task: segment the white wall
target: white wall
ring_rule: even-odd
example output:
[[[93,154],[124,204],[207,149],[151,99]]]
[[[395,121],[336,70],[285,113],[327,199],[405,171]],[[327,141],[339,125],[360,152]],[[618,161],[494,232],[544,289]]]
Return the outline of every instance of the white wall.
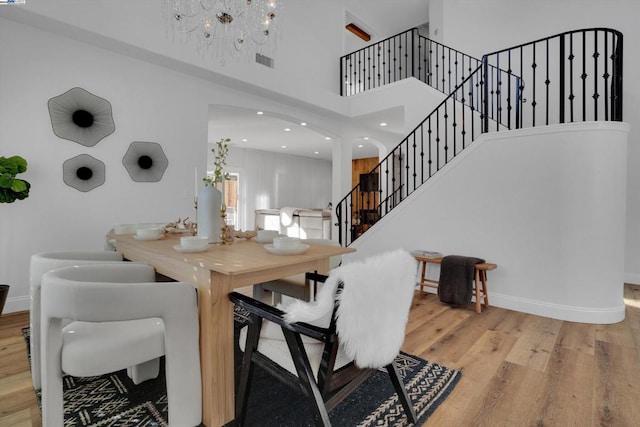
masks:
[[[331,200],[332,178],[332,163],[327,161],[234,147],[230,147],[227,171],[239,173],[240,178],[239,187],[239,193],[241,209],[239,229],[251,230],[255,228],[255,209],[262,209],[288,207],[313,208],[326,208]],[[211,154],[208,164],[212,164]]]
[[[208,104],[223,104],[229,101],[254,108],[266,108],[296,117],[300,110],[254,95],[250,95],[96,47],[0,18],[0,64],[2,68],[0,82],[0,156],[22,155],[30,164],[24,178],[32,184],[30,197],[12,204],[0,204],[0,282],[12,285],[4,312],[28,309],[28,280],[29,256],[40,251],[103,248],[106,234],[113,224],[139,222],[167,222],[188,216],[193,218],[194,166],[204,174],[206,166]],[[108,100],[112,105],[116,131],[93,147],[88,147],[54,136],[47,107],[48,100],[77,85]],[[156,183],[137,183],[132,181],[122,164],[122,157],[132,141],[152,141],[161,144],[170,163],[161,181]],[[106,184],[83,194],[62,182],[62,162],[84,152],[106,164]],[[287,204],[296,202],[281,195],[278,201]],[[323,208],[329,201],[322,199]]]
[[[625,263],[625,282],[640,284],[640,197],[640,135],[638,129],[640,125],[640,81],[633,76],[633,71],[640,67],[640,54],[634,47],[640,42],[640,28],[637,24],[640,13],[640,2],[632,0],[562,0],[541,0],[534,2],[523,0],[506,1],[502,0],[448,0],[443,2],[443,43],[463,52],[479,57],[484,54],[566,31],[584,28],[607,27],[622,31],[624,38],[624,120],[632,125],[629,139],[626,189],[627,193],[627,215]],[[436,15],[430,11],[430,17]]]
[[[274,70],[252,62],[222,61],[212,55],[198,53],[196,49],[179,42],[172,42],[162,12],[162,0],[138,0],[126,2],[126,7],[122,4],[108,0],[95,0],[87,4],[76,0],[29,0],[24,6],[0,8],[0,14],[25,23],[32,23],[68,36],[149,61],[189,72],[215,82],[238,88],[248,84],[257,86],[263,92],[283,99],[287,97],[327,108],[333,111],[339,111],[346,106],[339,96],[337,60],[343,53],[344,21],[344,5],[334,4],[329,8],[325,3],[312,0],[287,1],[282,14],[282,31],[277,43]]]
[[[405,201],[353,244],[358,251],[346,258],[352,260],[393,248],[434,250],[444,253],[479,257],[498,264],[498,269],[488,273],[489,302],[497,306],[565,320],[592,323],[613,323],[624,319],[623,284],[626,164],[628,124],[581,123],[484,135]]]

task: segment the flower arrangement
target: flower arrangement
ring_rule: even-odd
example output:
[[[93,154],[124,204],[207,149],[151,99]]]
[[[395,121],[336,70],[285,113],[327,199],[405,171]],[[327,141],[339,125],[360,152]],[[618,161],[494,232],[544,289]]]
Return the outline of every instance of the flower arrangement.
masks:
[[[228,173],[224,173],[224,168],[226,165],[226,160],[228,153],[228,143],[231,141],[230,138],[222,138],[216,142],[215,147],[210,150],[214,153],[214,175],[203,178],[206,187],[209,185],[214,186],[228,179]]]

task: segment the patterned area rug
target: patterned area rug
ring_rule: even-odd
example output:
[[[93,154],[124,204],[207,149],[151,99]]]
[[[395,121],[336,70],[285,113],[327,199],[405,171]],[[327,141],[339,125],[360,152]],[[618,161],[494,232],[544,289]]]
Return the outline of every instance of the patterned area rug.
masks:
[[[125,370],[104,376],[80,378],[64,376],[65,426],[121,427],[136,426],[152,427],[159,426],[168,426],[167,419],[168,406],[165,391],[164,365],[158,378],[135,386],[127,376]],[[404,412],[387,374],[382,371],[374,374],[329,414],[333,426],[408,426]],[[258,368],[254,376],[248,408],[247,425],[265,427],[312,426],[311,417],[301,394],[275,379]],[[401,353],[396,360],[419,419],[418,425],[422,424],[452,390],[461,376],[461,372],[436,364],[406,353]],[[236,333],[246,321],[246,313],[235,309]],[[29,350],[29,327],[22,330]],[[40,401],[40,390],[36,394]]]

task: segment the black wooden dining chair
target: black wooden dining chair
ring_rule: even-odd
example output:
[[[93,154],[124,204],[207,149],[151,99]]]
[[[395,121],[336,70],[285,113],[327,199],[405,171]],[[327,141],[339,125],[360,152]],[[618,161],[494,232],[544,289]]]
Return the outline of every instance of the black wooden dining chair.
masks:
[[[382,367],[387,371],[409,422],[415,423],[418,419],[394,361],[404,340],[404,332],[415,285],[415,260],[405,251],[396,251],[334,269],[329,277],[307,272],[307,279],[325,283],[315,303],[296,301],[297,307],[287,312],[236,292],[230,294],[230,300],[250,313],[247,327],[240,332],[240,348],[244,350],[236,393],[235,423],[238,427],[244,425],[252,377],[256,364],[280,380],[301,391],[308,402],[315,426],[330,426],[329,412],[371,375]],[[323,304],[330,310],[322,318],[304,322],[295,320],[296,313],[303,319],[306,304],[316,316]]]

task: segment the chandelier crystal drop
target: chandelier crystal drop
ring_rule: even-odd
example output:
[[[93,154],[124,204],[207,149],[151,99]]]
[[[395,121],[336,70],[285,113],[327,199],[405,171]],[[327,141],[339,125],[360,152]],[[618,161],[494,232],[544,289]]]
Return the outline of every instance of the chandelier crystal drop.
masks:
[[[164,0],[164,13],[168,28],[174,39],[179,39],[186,42],[195,44],[197,51],[204,55],[206,51],[223,62],[225,58],[242,57],[247,58],[256,53],[269,54],[273,53],[281,19],[282,0]]]

